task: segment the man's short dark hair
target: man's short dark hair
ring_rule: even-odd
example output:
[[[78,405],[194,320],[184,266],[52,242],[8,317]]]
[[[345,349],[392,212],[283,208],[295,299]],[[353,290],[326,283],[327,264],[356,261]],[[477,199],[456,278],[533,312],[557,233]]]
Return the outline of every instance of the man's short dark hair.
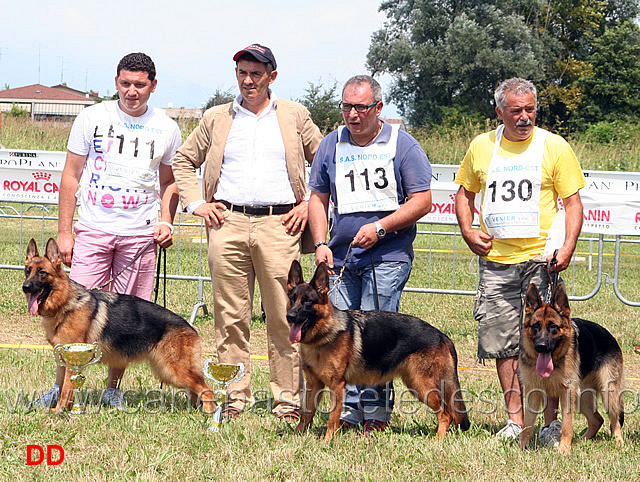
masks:
[[[270,62],[263,62],[250,53],[247,52],[242,54],[238,57],[236,61],[236,66],[240,60],[244,60],[245,61],[262,63],[265,65],[265,69],[268,76],[269,75],[273,72],[274,68]]]
[[[117,67],[117,75],[120,75],[121,70],[125,70],[135,72],[147,72],[150,81],[155,80],[156,74],[156,70],[155,65],[151,58],[145,54],[140,52],[138,53],[131,53],[123,57],[120,61]]]

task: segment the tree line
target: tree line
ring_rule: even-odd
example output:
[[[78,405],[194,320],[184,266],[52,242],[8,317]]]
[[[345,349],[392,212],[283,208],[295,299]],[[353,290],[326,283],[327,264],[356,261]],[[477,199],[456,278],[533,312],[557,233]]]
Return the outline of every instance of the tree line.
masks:
[[[640,113],[640,29],[636,23],[640,7],[638,0],[384,0],[379,8],[387,17],[384,27],[373,34],[367,58],[367,68],[374,75],[388,72],[394,80],[386,95],[411,125],[455,124],[462,119],[481,120],[496,117],[492,93],[497,83],[506,78],[517,76],[532,80],[538,88],[538,118],[540,123],[556,130],[573,129],[596,122],[635,119]]]

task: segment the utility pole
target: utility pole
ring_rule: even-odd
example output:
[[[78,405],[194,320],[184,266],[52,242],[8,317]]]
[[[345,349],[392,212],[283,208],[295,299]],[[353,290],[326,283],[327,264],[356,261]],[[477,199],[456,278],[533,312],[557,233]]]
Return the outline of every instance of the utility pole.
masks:
[[[62,56],[57,56],[62,59],[61,62],[61,75],[60,82],[62,85],[63,81],[64,63],[64,57]]]

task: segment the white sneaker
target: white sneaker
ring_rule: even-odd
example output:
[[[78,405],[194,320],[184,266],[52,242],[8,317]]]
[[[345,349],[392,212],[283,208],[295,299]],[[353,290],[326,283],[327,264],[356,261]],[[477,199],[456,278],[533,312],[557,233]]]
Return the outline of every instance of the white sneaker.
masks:
[[[101,400],[103,404],[112,407],[122,410],[123,406],[123,401],[121,392],[116,388],[108,388],[104,390]]]
[[[522,431],[522,427],[516,423],[509,419],[504,427],[498,432],[497,431],[496,437],[505,440],[518,440],[519,436]]]
[[[48,408],[52,408],[56,406],[58,402],[60,394],[59,393],[59,389],[55,387],[50,388],[50,389],[37,399],[32,401],[29,406],[29,410],[37,407]]]
[[[560,445],[562,424],[557,420],[555,420],[549,425],[541,428],[539,432],[538,439],[541,443],[551,447],[556,448]]]

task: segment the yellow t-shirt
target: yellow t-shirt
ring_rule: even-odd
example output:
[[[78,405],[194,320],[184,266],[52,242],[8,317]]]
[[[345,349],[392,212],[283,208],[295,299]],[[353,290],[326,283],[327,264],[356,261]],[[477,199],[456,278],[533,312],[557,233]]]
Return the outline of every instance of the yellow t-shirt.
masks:
[[[505,264],[514,264],[526,261],[540,254],[544,251],[548,230],[557,212],[556,201],[559,195],[563,199],[574,194],[587,185],[577,158],[568,143],[561,136],[549,134],[545,144],[543,157],[540,202],[540,235],[536,238],[493,239],[490,252],[485,258],[490,261]],[[477,136],[471,143],[456,176],[455,183],[463,186],[469,191],[476,193],[481,191],[484,197],[488,169],[495,144],[496,130]],[[513,142],[503,137],[498,154],[505,158],[518,156],[527,150],[538,129],[534,128],[532,136],[525,141]],[[481,218],[481,230],[488,232]]]

